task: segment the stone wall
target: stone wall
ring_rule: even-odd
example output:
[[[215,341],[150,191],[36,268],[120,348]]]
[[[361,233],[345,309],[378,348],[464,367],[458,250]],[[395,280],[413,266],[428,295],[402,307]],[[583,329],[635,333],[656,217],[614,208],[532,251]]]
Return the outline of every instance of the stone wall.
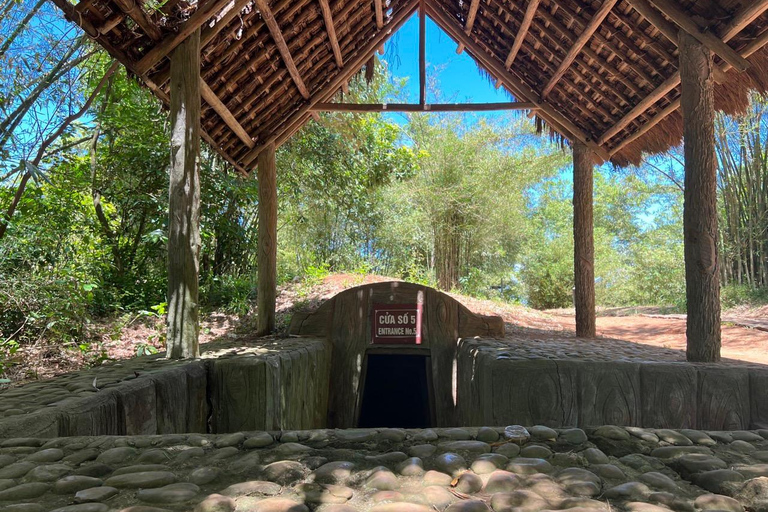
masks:
[[[168,361],[157,356],[138,358],[0,392],[0,438],[24,436],[45,437],[195,433],[223,433],[238,430],[305,429],[325,427],[330,366],[330,349],[327,342],[319,340],[275,340],[247,346],[225,345],[207,347],[202,359],[190,362]]]
[[[521,424],[540,424],[552,427],[614,425],[688,429],[734,430],[768,427],[768,368],[759,365],[707,364],[695,364],[679,362],[593,361],[576,359],[520,358],[513,357],[514,346],[500,344],[493,340],[465,339],[460,341],[457,359],[457,415],[459,424],[467,426]]]

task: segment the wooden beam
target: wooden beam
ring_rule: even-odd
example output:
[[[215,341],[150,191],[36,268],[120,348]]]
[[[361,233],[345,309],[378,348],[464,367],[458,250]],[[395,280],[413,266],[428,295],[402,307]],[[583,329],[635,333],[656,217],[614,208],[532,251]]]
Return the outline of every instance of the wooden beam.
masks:
[[[750,64],[733,49],[717,36],[702,29],[696,21],[687,14],[676,4],[676,0],[650,0],[662,13],[724,60],[740,72],[744,72],[749,68]]]
[[[424,0],[420,0],[419,9],[419,81],[420,99],[419,103],[422,105],[426,105],[426,16]]]
[[[594,142],[587,134],[557,110],[554,106],[543,100],[528,86],[511,71],[504,69],[503,63],[488,55],[486,51],[462,31],[455,28],[454,21],[441,11],[441,7],[430,0],[426,0],[429,14],[444,31],[457,42],[463,42],[465,46],[479,63],[504,83],[507,88],[518,98],[533,103],[539,110],[538,115],[563,135],[573,141],[578,140],[582,141],[603,160],[609,159],[607,151]]]
[[[281,30],[271,10],[267,4],[267,0],[254,0],[255,5],[259,10],[278,49],[284,63],[288,71],[300,93],[305,99],[309,99],[310,94],[300,75],[297,67],[289,50]]]
[[[469,9],[464,29],[466,35],[470,36],[476,17],[477,13],[479,9],[480,0],[472,0]],[[464,45],[459,43],[456,51],[458,55],[459,54],[463,53]]]
[[[374,0],[375,18],[377,29],[381,30],[384,25],[383,10],[382,0]]]
[[[543,90],[541,95],[544,100],[565,74],[578,55],[594,34],[616,4],[619,0],[605,0],[582,32],[578,37],[555,73]]]
[[[676,25],[665,18],[660,11],[650,4],[648,0],[627,0],[628,3],[644,18],[653,26],[657,29],[671,42],[677,47],[678,42],[678,29]]]
[[[318,103],[312,107],[312,111],[343,112],[477,112],[511,110],[537,110],[536,104],[529,102],[502,102],[498,103],[468,103],[446,104],[403,104],[399,103],[385,104],[327,103]]]
[[[338,69],[343,67],[343,60],[336,32],[331,9],[328,0],[319,0],[320,5],[329,40]]]
[[[510,69],[517,56],[518,53],[521,48],[530,28],[539,5],[540,0],[529,0],[521,26],[516,36],[510,52],[505,62],[505,68]]]
[[[411,4],[397,13],[381,31],[366,45],[355,53],[351,60],[347,60],[344,68],[307,102],[298,109],[283,122],[281,132],[268,137],[258,146],[242,157],[241,161],[244,167],[249,167],[256,159],[263,148],[271,142],[278,141],[278,146],[286,136],[292,134],[310,119],[310,113],[313,106],[318,103],[328,101],[338,92],[339,88],[351,78],[365,63],[373,52],[393,33],[398,30],[415,11],[418,5],[418,0],[411,0]]]
[[[122,12],[126,14],[154,41],[160,40],[162,36],[160,29],[142,8],[141,2],[137,0],[114,0],[115,4],[119,7]]]
[[[217,12],[226,7],[232,0],[210,0],[201,5],[179,29],[175,34],[169,35],[152,48],[142,59],[138,61],[134,67],[137,74],[143,76],[163,58],[167,55],[177,46],[184,41],[187,37],[204,24]]]
[[[276,175],[275,144],[269,144],[259,153],[257,170],[258,184],[258,259],[257,310],[257,335],[262,336],[272,333],[275,327],[277,271],[277,215],[278,205]]]
[[[736,13],[720,34],[723,41],[727,42],[734,37],[764,13],[768,10],[768,0],[751,0],[750,4],[746,6],[740,11]]]
[[[201,77],[200,80],[200,89],[202,98],[208,103],[227,125],[249,148],[253,148],[255,144],[252,139],[231,112],[215,93]]]

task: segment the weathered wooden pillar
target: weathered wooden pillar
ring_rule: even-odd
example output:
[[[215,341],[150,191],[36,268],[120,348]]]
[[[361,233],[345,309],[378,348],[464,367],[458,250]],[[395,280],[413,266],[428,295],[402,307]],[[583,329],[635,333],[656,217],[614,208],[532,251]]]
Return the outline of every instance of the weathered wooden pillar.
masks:
[[[273,332],[275,325],[277,262],[277,196],[276,175],[275,144],[269,144],[258,156],[258,192],[259,202],[258,213],[259,217],[258,228],[258,295],[257,299],[258,313],[258,323],[257,334],[261,336]]]
[[[577,337],[596,337],[594,266],[593,189],[593,171],[594,161],[592,151],[584,144],[580,142],[573,142],[573,180],[574,186],[573,199],[574,267],[574,295]]]
[[[684,243],[687,307],[687,360],[692,361],[711,362],[720,360],[721,339],[720,322],[720,301],[718,257],[717,192],[714,126],[713,58],[710,50],[684,31],[679,32],[679,52],[682,93],[681,101],[683,118],[685,167],[684,198]]]
[[[171,150],[169,200],[168,278],[167,353],[171,359],[199,357],[198,333],[199,329],[198,317],[199,313],[198,288],[199,254],[201,244],[200,233],[200,193],[199,170],[200,144],[200,30],[198,29],[174,50],[171,56],[170,82]]]

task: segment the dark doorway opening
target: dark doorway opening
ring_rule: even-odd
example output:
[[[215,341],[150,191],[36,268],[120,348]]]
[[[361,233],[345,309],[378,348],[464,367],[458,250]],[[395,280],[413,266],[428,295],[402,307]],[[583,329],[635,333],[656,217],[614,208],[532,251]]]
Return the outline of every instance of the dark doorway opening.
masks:
[[[365,381],[359,420],[359,427],[385,427],[422,428],[432,426],[432,417],[430,395],[431,383],[430,358],[424,355],[398,354],[368,354],[366,358]]]

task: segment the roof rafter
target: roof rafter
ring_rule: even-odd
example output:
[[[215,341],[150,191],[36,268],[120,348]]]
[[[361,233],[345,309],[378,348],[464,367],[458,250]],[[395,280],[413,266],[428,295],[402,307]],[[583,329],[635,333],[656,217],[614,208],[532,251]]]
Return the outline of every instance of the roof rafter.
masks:
[[[324,21],[329,40],[334,56],[336,63],[339,68],[343,68],[343,60],[336,32],[331,9],[328,0],[319,0]]]
[[[508,89],[520,99],[533,103],[540,109],[538,115],[557,129],[560,133],[568,138],[578,140],[590,147],[603,161],[608,159],[607,151],[591,140],[590,136],[563,115],[549,103],[542,99],[511,71],[505,69],[502,63],[493,58],[474,41],[460,30],[456,30],[455,24],[432,0],[425,0],[431,17],[457,42],[461,41],[472,54],[474,58],[480,62],[501,80]]]
[[[542,98],[546,98],[562,77],[563,77],[578,55],[587,44],[602,23],[619,0],[605,0],[594,15],[587,26],[579,36],[560,65],[558,69],[545,87],[542,92]]]
[[[679,7],[669,0],[650,0],[654,5],[666,16],[708,48],[740,72],[745,72],[749,67],[749,63],[721,39],[710,32],[705,31],[695,20],[688,15]]]
[[[204,80],[201,77],[200,82],[201,97],[205,100],[240,139],[245,144],[251,149],[255,145],[252,139],[231,112]]]
[[[147,53],[144,57],[135,64],[135,71],[140,75],[144,75],[164,57],[168,55],[173,49],[185,40],[189,35],[208,21],[216,12],[220,11],[228,5],[232,0],[210,0],[195,11],[186,22],[180,26],[179,30],[174,34],[167,36],[151,49]]]
[[[647,96],[628,113],[612,127],[608,130],[598,139],[598,143],[603,145],[619,133],[638,117],[644,113],[653,105],[681,84],[681,78],[678,70],[673,75]],[[742,59],[746,59],[768,43],[760,44],[768,33],[767,31],[759,38],[746,47],[738,56]],[[662,112],[649,122],[655,125],[672,112],[676,111],[676,108],[671,109],[667,106]],[[736,36],[739,33],[728,30],[727,37],[722,38],[724,43]],[[718,66],[720,73],[727,71],[731,67],[730,63],[726,62],[724,66]],[[751,11],[752,6],[747,6],[744,10]],[[733,19],[739,18],[741,13],[737,13]],[[627,143],[623,142],[621,147],[626,147]],[[743,24],[742,30],[748,26]],[[756,43],[761,45],[755,49]],[[679,107],[679,100],[676,105]],[[663,112],[663,116],[659,117]]]
[[[510,52],[505,62],[505,68],[510,69],[528,33],[540,2],[540,0],[529,0],[521,26],[516,36]]]
[[[343,69],[282,123],[283,129],[278,133],[274,134],[262,141],[260,145],[248,152],[241,160],[246,167],[252,165],[265,145],[275,141],[279,146],[288,137],[294,133],[310,119],[312,107],[318,103],[328,101],[338,91],[341,86],[360,70],[373,52],[417,10],[419,0],[411,0],[410,4],[386,23],[374,38],[356,52],[354,56],[347,61]]]
[[[752,4],[741,11],[735,14],[729,23],[725,28],[720,35],[724,41],[728,41],[744,29],[768,10],[768,0],[753,0]]]
[[[464,30],[467,35],[470,35],[473,27],[480,4],[480,0],[472,0],[469,9],[465,25]],[[464,46],[460,42],[456,50],[457,55],[463,53]]]
[[[254,0],[255,4],[261,13],[263,19],[276,45],[284,63],[291,77],[302,96],[307,100],[310,96],[309,92],[300,74],[293,58],[290,52],[279,25],[267,3],[267,0]]]
[[[374,0],[374,6],[376,23],[378,30],[382,29],[384,25],[383,10],[382,0]]]
[[[114,0],[115,4],[119,7],[121,11],[129,16],[153,41],[157,41],[161,39],[162,35],[159,28],[142,8],[141,3],[135,0]]]

